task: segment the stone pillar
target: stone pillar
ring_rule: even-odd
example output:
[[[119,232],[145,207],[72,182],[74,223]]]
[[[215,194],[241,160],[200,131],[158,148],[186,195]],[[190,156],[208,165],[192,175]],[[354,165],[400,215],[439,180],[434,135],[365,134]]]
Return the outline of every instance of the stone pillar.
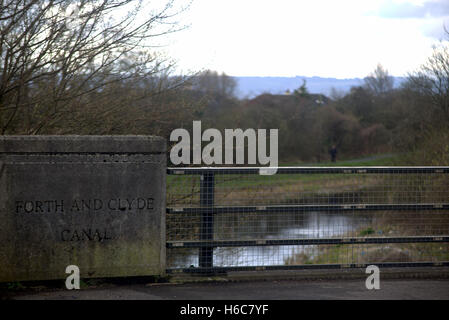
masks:
[[[81,278],[160,275],[165,273],[165,192],[166,184],[166,143],[163,138],[148,136],[0,136],[0,282],[13,281],[61,279],[68,277],[65,270],[68,265],[79,266]]]

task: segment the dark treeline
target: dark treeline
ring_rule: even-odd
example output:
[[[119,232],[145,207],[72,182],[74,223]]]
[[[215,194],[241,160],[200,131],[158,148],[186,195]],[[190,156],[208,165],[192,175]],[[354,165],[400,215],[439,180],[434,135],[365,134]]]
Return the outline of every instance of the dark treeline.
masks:
[[[440,165],[449,164],[449,117],[448,106],[449,88],[448,84],[449,74],[445,66],[449,64],[449,53],[446,47],[438,47],[429,59],[428,63],[409,76],[407,81],[398,88],[394,88],[394,80],[381,65],[364,79],[364,86],[354,87],[345,95],[334,93],[331,98],[316,94],[310,94],[305,83],[292,93],[281,95],[263,94],[253,99],[237,100],[233,94],[234,83],[228,89],[218,88],[211,90],[212,84],[229,83],[229,77],[212,72],[206,72],[203,76],[210,80],[207,90],[202,90],[200,83],[205,84],[206,78],[200,81],[197,90],[208,93],[205,99],[206,104],[199,119],[203,121],[203,127],[226,128],[279,128],[279,158],[283,161],[303,161],[312,162],[329,161],[329,150],[333,145],[337,147],[340,159],[390,152],[404,154],[401,160],[411,164],[427,164]]]
[[[279,159],[284,162],[299,161],[314,162],[329,161],[329,150],[333,144],[337,146],[339,159],[382,153],[405,153],[409,155],[406,160],[412,164],[429,164],[440,165],[449,164],[449,120],[445,98],[436,91],[429,91],[428,75],[418,72],[410,77],[400,88],[393,89],[392,79],[380,65],[372,75],[366,78],[363,86],[353,88],[345,95],[334,94],[332,98],[321,95],[308,93],[306,83],[292,93],[283,95],[263,94],[252,99],[238,100],[234,94],[236,84],[232,77],[210,71],[184,79],[167,78],[164,90],[158,91],[155,85],[161,83],[161,79],[132,82],[122,81],[107,85],[67,104],[55,122],[48,122],[40,129],[39,134],[152,134],[164,136],[168,141],[173,128],[185,128],[191,131],[192,120],[202,120],[202,129],[213,128],[223,130],[227,128],[279,129]],[[7,134],[26,134],[36,121],[41,120],[42,114],[31,115],[27,112],[19,112],[6,131]],[[170,89],[170,80],[174,85]]]

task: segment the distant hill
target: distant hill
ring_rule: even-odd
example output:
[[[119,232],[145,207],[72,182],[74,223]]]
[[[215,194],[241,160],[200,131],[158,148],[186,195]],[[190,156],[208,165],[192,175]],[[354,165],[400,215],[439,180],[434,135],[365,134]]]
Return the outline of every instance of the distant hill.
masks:
[[[236,91],[239,98],[252,98],[263,93],[280,94],[284,94],[288,90],[293,91],[301,86],[303,82],[303,79],[306,80],[306,86],[310,93],[329,95],[332,88],[344,93],[349,92],[350,88],[354,86],[359,86],[363,84],[363,79],[358,78],[344,79],[331,78],[313,77],[307,77],[298,76],[294,77],[233,77],[238,81],[238,86]],[[395,77],[395,86],[399,86],[406,78],[401,77]]]

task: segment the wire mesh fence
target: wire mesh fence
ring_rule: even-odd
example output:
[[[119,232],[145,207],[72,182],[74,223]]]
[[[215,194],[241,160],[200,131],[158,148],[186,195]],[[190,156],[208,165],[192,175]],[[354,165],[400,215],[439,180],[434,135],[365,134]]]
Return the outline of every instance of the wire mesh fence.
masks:
[[[169,271],[206,272],[233,270],[284,269],[323,267],[352,267],[366,264],[391,265],[449,265],[449,167],[299,167],[289,168],[280,168],[276,175],[259,175],[258,168],[169,168],[167,180],[167,261]]]

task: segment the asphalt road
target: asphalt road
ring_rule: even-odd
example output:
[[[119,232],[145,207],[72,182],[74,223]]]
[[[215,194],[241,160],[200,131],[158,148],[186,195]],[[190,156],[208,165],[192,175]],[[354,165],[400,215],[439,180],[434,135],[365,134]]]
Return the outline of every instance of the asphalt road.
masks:
[[[292,280],[270,281],[194,283],[186,284],[140,284],[107,286],[77,290],[55,290],[35,292],[18,292],[9,297],[10,299],[29,300],[106,300],[110,299],[129,300],[217,300],[249,300],[254,299],[261,300],[345,299],[389,299],[429,299],[434,300],[449,299],[449,280],[421,280],[416,279],[398,280],[381,280],[380,290],[368,290],[365,286],[365,280],[337,280],[315,281]]]

